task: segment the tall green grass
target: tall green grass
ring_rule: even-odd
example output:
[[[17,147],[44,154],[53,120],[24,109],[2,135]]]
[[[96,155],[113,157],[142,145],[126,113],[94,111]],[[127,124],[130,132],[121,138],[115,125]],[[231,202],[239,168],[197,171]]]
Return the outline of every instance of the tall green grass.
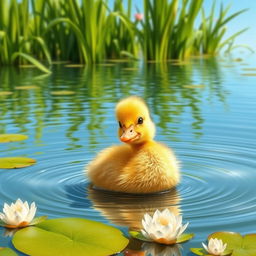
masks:
[[[165,60],[172,58],[183,58],[189,55],[192,50],[194,34],[194,26],[195,20],[202,6],[203,0],[182,0],[182,2],[175,0],[170,1],[166,0],[144,0],[144,9],[145,21],[141,23],[143,27],[140,34],[140,40],[144,55],[145,60],[154,60],[158,61]]]
[[[0,5],[0,64],[21,64],[27,62],[29,62],[35,65],[40,69],[45,72],[51,72],[37,60],[43,57],[49,62],[51,62],[51,58],[46,44],[43,38],[38,33],[38,35],[34,32],[35,26],[31,22],[29,7],[29,1],[25,0],[18,2],[15,0],[1,0]],[[36,53],[34,57],[32,54]]]
[[[242,10],[228,16],[230,7],[221,7],[217,21],[215,21],[215,3],[212,8],[208,18],[203,9],[203,0],[143,0],[144,7],[143,13],[145,18],[141,21],[135,21],[132,14],[132,7],[135,2],[128,0],[126,5],[120,0],[115,0],[112,8],[107,0],[0,0],[0,65],[7,65],[11,64],[18,65],[29,63],[35,65],[44,72],[50,72],[46,66],[51,65],[52,59],[69,61],[90,64],[100,62],[110,58],[138,58],[142,52],[144,60],[153,60],[160,61],[174,58],[181,59],[188,57],[193,54],[215,54],[230,43],[245,30],[240,31],[225,40],[226,24],[246,10]],[[201,26],[196,30],[195,22],[201,14]]]
[[[205,11],[203,8],[201,12],[202,14],[202,21],[199,29],[200,33],[197,39],[197,45],[196,45],[198,52],[205,54],[209,54],[214,55],[218,53],[222,48],[233,42],[236,37],[247,30],[246,28],[237,32],[225,39],[224,38],[227,31],[227,26],[226,28],[227,23],[246,11],[248,9],[244,9],[227,16],[227,15],[231,7],[229,4],[225,9],[221,3],[221,5],[218,16],[215,16],[216,8],[216,2],[213,2],[209,17],[206,17]]]

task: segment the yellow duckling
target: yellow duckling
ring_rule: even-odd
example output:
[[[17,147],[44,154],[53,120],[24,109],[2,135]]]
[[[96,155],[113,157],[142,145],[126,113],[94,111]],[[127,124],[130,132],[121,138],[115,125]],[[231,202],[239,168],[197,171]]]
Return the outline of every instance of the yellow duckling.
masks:
[[[152,193],[167,190],[177,185],[180,179],[179,168],[176,158],[172,151],[164,145],[153,140],[155,133],[155,126],[150,117],[148,108],[143,100],[135,96],[131,96],[120,101],[116,107],[116,117],[119,124],[119,128],[118,132],[120,140],[126,144],[110,147],[102,151],[87,167],[87,173],[93,184],[97,187],[108,190],[131,193]]]

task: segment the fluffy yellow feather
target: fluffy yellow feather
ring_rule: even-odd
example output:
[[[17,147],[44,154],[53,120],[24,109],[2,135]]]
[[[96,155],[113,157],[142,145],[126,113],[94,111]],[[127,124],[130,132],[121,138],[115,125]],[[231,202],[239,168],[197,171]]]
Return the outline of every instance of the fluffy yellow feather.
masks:
[[[152,193],[167,190],[177,185],[180,180],[179,167],[175,156],[171,149],[160,143],[153,140],[155,133],[155,126],[152,120],[147,106],[143,100],[138,97],[132,96],[120,101],[116,107],[116,117],[119,124],[118,134],[121,141],[126,144],[113,146],[106,149],[99,153],[97,157],[87,166],[87,175],[95,186],[103,189],[129,193]]]

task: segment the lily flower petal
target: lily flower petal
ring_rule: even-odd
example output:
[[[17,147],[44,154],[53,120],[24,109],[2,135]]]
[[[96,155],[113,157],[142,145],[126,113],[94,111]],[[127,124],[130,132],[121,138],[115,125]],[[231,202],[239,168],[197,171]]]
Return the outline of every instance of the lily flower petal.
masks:
[[[189,223],[182,225],[182,216],[177,216],[175,215],[167,209],[160,211],[157,209],[154,213],[152,218],[149,214],[146,213],[142,221],[143,230],[141,230],[142,234],[147,238],[159,243],[170,244],[174,244],[179,237],[184,232],[187,227]]]
[[[29,224],[33,219],[35,215],[37,209],[35,204],[34,202],[29,206],[28,202],[27,201],[23,202],[22,201],[21,199],[17,199],[16,203],[11,203],[11,205],[9,205],[5,203],[3,209],[3,213],[0,213],[0,219],[4,222],[6,227],[14,228],[28,226]]]
[[[216,239],[212,238],[211,238],[208,243],[208,246],[203,243],[202,244],[204,248],[210,255],[219,256],[223,255],[224,252],[227,246],[227,244],[224,244],[222,240],[215,238]]]

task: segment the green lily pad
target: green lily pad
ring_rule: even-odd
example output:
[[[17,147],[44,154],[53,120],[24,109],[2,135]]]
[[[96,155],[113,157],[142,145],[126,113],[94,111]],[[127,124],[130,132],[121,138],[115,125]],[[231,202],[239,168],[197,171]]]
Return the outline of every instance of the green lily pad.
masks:
[[[73,91],[63,90],[59,90],[61,91],[55,91],[51,92],[52,95],[56,95],[58,96],[61,95],[59,96],[66,95],[72,95],[76,93]]]
[[[31,64],[23,64],[19,65],[19,68],[36,68],[36,66]]]
[[[182,234],[182,235],[178,237],[177,242],[178,243],[182,243],[186,242],[190,240],[195,236],[193,235],[195,234],[191,233],[187,234],[189,233],[186,233]]]
[[[106,67],[111,67],[115,66],[115,64],[109,63],[100,63],[96,65]]]
[[[35,85],[27,85],[25,86],[16,86],[15,89],[20,90],[30,90],[35,89],[39,89],[41,88]]]
[[[0,247],[0,256],[18,256],[12,249],[4,247]]]
[[[15,233],[12,241],[16,249],[26,254],[36,256],[51,256],[55,255],[70,256],[74,255],[85,256],[100,256],[111,255],[119,252],[125,248],[128,243],[128,239],[123,236],[121,232],[117,229],[108,225],[94,221],[78,218],[62,218],[58,219],[47,220],[35,226],[22,229]]]
[[[0,91],[0,96],[8,96],[12,94],[13,94],[13,92],[7,91]]]
[[[242,73],[244,74],[240,74],[243,76],[256,76],[256,73]]]
[[[65,67],[72,68],[78,68],[85,67],[85,65],[83,64],[69,64],[65,65]]]
[[[201,256],[212,256],[203,248],[191,248],[190,251],[195,254]],[[227,256],[231,255],[232,251],[228,251],[226,250],[222,256]]]
[[[201,84],[195,85],[197,84],[193,85],[183,85],[184,88],[189,88],[193,89],[194,88],[200,88],[200,89],[205,87],[205,85]]]
[[[256,71],[256,68],[244,68],[241,70],[246,71]]]
[[[21,168],[30,166],[36,163],[36,160],[30,158],[22,157],[3,157],[5,158],[0,158],[0,168],[7,169]]]
[[[152,240],[148,239],[145,237],[143,235],[140,231],[129,231],[129,233],[132,237],[142,241],[148,242],[152,242]],[[183,234],[177,239],[176,243],[183,243],[193,238],[194,236],[194,234]]]
[[[28,136],[20,134],[0,134],[0,143],[14,142],[19,141],[25,140],[29,137]]]
[[[205,256],[206,254],[204,253],[206,253],[204,249],[202,248],[191,248],[190,251],[195,254],[201,256]]]
[[[49,217],[47,216],[41,216],[36,218],[35,218],[31,221],[30,226],[39,224],[40,223],[44,221]]]
[[[231,256],[255,256],[256,254],[256,234],[248,234],[244,236],[238,233],[228,232],[218,232],[211,234],[208,238],[208,240],[212,238],[222,239],[223,243],[227,243],[227,250],[233,251]]]
[[[137,68],[123,68],[123,70],[128,71],[137,71],[139,69]]]
[[[26,226],[31,226],[36,225],[46,220],[47,218],[47,216],[42,216],[35,218]],[[7,225],[4,221],[0,220],[0,227],[6,227]]]
[[[133,238],[143,241],[148,242],[152,242],[152,240],[148,239],[145,237],[143,235],[140,231],[129,231],[129,233]]]

